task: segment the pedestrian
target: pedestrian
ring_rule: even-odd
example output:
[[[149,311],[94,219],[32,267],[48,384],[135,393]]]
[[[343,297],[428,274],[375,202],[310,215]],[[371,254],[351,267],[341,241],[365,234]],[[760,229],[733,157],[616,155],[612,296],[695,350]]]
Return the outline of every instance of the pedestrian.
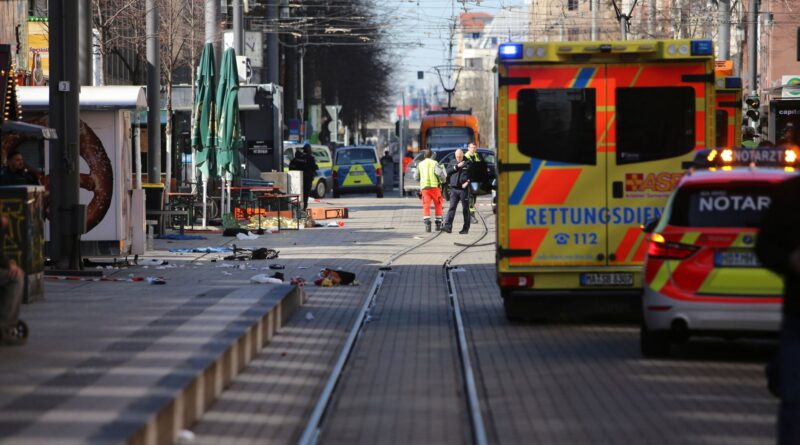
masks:
[[[22,154],[18,151],[14,150],[9,152],[6,159],[6,167],[0,171],[0,186],[27,185],[41,185],[38,177],[30,168],[25,165]]]
[[[382,165],[388,163],[393,163],[393,159],[388,149],[384,149],[383,155],[380,159],[380,162]]]
[[[781,401],[778,416],[778,445],[800,444],[800,233],[797,229],[800,224],[800,208],[797,204],[797,198],[800,194],[800,177],[794,177],[780,184],[773,193],[770,207],[762,222],[756,245],[756,252],[762,264],[784,278],[784,298],[776,366],[777,372],[777,391]],[[773,387],[776,382],[770,382]]]
[[[426,232],[431,232],[430,205],[433,204],[435,208],[435,218],[436,230],[440,230],[442,225],[442,202],[443,200],[440,187],[444,174],[439,163],[432,158],[432,151],[427,148],[424,152],[424,160],[419,163],[414,174],[414,179],[419,180],[423,207],[423,220]]]
[[[796,131],[794,124],[788,122],[784,127],[781,132],[781,136],[778,140],[776,145],[780,148],[788,149],[792,149],[796,151],[799,149],[797,144]]]
[[[24,273],[21,268],[17,265],[15,260],[7,258],[2,250],[0,252],[0,344],[9,345],[19,345],[25,342],[24,338],[19,338],[14,332],[17,326],[22,296],[24,281]],[[0,216],[0,250],[5,245],[7,229],[9,225],[9,219],[5,216]]]
[[[408,168],[408,165],[412,162],[413,158],[413,153],[409,150],[407,150],[404,157],[402,161],[403,167],[403,173],[405,174]]]
[[[753,148],[757,147],[757,142],[755,141],[756,133],[754,128],[750,126],[745,126],[743,130],[742,142],[742,146],[746,148]]]
[[[450,192],[450,200],[448,212],[443,225],[442,230],[448,233],[452,233],[452,226],[455,216],[457,205],[461,203],[463,218],[463,226],[459,234],[467,234],[470,227],[471,217],[469,209],[469,188],[470,180],[468,176],[468,162],[465,158],[463,150],[457,149],[455,152],[455,158],[446,169],[447,177],[447,182]]]
[[[473,168],[481,166],[485,168],[485,164],[481,155],[478,153],[476,144],[471,142],[467,145],[468,150],[464,157],[470,164],[467,168]],[[475,205],[476,203],[476,195],[470,190],[468,190],[469,200],[469,210],[470,218],[472,223],[479,223],[475,215],[476,209]]]
[[[305,143],[301,151],[296,152],[294,158],[289,165],[289,170],[298,170],[303,172],[303,210],[307,209],[308,205],[308,200],[312,187],[314,179],[317,173],[318,167],[314,158],[310,144]]]

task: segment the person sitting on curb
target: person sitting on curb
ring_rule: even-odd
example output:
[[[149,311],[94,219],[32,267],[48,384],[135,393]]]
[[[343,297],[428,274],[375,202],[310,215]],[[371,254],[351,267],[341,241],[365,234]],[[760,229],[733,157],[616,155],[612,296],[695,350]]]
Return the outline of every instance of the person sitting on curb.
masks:
[[[16,263],[16,261],[5,257],[4,252],[0,251],[0,345],[19,345],[24,344],[25,338],[20,338],[14,333],[17,327],[24,282],[24,272]],[[0,216],[0,248],[4,246],[6,233],[9,222],[7,216]]]

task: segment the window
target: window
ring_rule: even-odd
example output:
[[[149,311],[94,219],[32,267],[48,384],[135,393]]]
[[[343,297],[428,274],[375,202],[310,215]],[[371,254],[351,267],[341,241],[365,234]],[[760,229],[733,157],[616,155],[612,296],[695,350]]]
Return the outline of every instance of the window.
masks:
[[[617,117],[617,164],[621,165],[677,157],[690,152],[695,144],[695,93],[691,87],[647,87],[645,88],[620,88],[616,89]]]
[[[468,143],[474,141],[474,134],[473,130],[467,127],[436,127],[428,129],[426,133],[426,140],[427,148],[446,147],[458,147]]]
[[[481,33],[479,32],[475,32],[471,33],[471,38],[474,39],[480,39],[481,35]]]
[[[581,30],[578,28],[568,28],[567,31],[567,39],[570,41],[574,41],[581,40]]]
[[[574,11],[578,9],[578,0],[567,0],[567,7],[569,11]]]
[[[481,69],[482,67],[482,59],[480,58],[468,58],[464,61],[466,62],[466,67],[468,68],[477,69]]]
[[[352,148],[349,149],[337,151],[336,155],[337,165],[368,164],[372,164],[377,162],[375,151],[371,148]]]
[[[595,115],[596,109],[596,94],[594,89],[524,89],[518,94],[518,143],[520,152],[528,156],[540,159],[579,164],[596,165]]]
[[[684,188],[678,191],[675,197],[670,216],[670,224],[683,227],[759,227],[763,218],[770,206],[774,184],[749,184],[706,186],[699,188]]]
[[[328,151],[323,148],[315,148],[312,153],[314,157],[317,162],[330,162],[330,157],[329,159]]]
[[[716,147],[727,147],[729,143],[728,142],[728,112],[724,110],[716,110],[716,137],[715,139]]]

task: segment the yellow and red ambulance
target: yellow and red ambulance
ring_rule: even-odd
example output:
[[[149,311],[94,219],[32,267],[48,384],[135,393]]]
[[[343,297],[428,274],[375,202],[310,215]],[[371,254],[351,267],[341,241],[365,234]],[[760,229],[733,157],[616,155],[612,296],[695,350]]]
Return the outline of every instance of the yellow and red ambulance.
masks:
[[[715,80],[713,46],[709,40],[642,40],[638,41],[587,42],[505,43],[499,47],[498,66],[497,133],[498,147],[497,275],[508,318],[514,319],[529,315],[529,305],[575,295],[621,297],[633,307],[638,306],[642,288],[642,267],[648,245],[640,227],[647,221],[660,217],[667,198],[684,173],[683,163],[693,159],[693,152],[715,143]]]
[[[728,61],[717,61],[715,72],[716,76],[715,85],[715,119],[716,123],[715,148],[732,147],[740,147],[742,143],[742,109],[743,101],[742,78],[732,75],[732,63]]]

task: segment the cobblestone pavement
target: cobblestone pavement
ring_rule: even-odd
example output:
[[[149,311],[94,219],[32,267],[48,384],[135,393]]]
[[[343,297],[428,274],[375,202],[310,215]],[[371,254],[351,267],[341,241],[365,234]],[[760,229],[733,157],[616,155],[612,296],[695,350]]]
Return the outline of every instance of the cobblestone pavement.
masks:
[[[464,267],[468,272],[455,274],[478,373],[484,414],[492,443],[542,443],[763,444],[774,444],[774,425],[777,402],[766,391],[762,368],[775,349],[775,342],[707,340],[693,341],[678,350],[673,358],[662,360],[642,359],[638,349],[638,327],[633,325],[603,324],[516,324],[506,320],[495,282],[493,246],[473,248],[454,263]]]
[[[318,229],[299,231],[298,236],[315,236],[314,240],[298,241],[298,245],[322,245],[324,248],[284,248],[281,254],[290,264],[296,258],[314,272],[323,267],[339,268],[356,273],[361,285],[324,288],[311,285],[305,288],[310,297],[307,302],[256,359],[219,399],[212,408],[192,429],[196,436],[195,443],[206,444],[292,443],[298,439],[313,405],[316,401],[380,265],[394,253],[419,242],[427,236],[423,233],[418,199],[386,198],[382,200],[371,198],[348,197],[336,201],[336,205],[346,205],[350,210],[350,218],[344,221],[346,230],[332,229]],[[318,237],[332,237],[327,243],[324,239],[317,242]]]
[[[667,360],[641,359],[638,349],[638,327],[632,324],[572,323],[519,324],[507,322],[494,280],[494,220],[485,201],[480,208],[489,223],[489,235],[453,262],[465,270],[454,274],[463,309],[484,418],[491,443],[773,444],[775,402],[764,389],[763,366],[775,349],[774,341],[692,341]],[[279,248],[288,275],[312,277],[320,267],[339,267],[357,273],[361,286],[324,288],[308,286],[309,300],[192,429],[199,444],[296,443],[380,264],[394,253],[432,236],[423,233],[416,199],[350,197],[334,202],[352,209],[344,229],[317,229],[270,236],[270,247]],[[442,235],[397,260],[386,278],[321,427],[320,443],[467,443],[472,440],[448,300],[441,265],[458,248],[453,242],[468,243],[481,239],[480,227],[474,225],[470,235]]]

